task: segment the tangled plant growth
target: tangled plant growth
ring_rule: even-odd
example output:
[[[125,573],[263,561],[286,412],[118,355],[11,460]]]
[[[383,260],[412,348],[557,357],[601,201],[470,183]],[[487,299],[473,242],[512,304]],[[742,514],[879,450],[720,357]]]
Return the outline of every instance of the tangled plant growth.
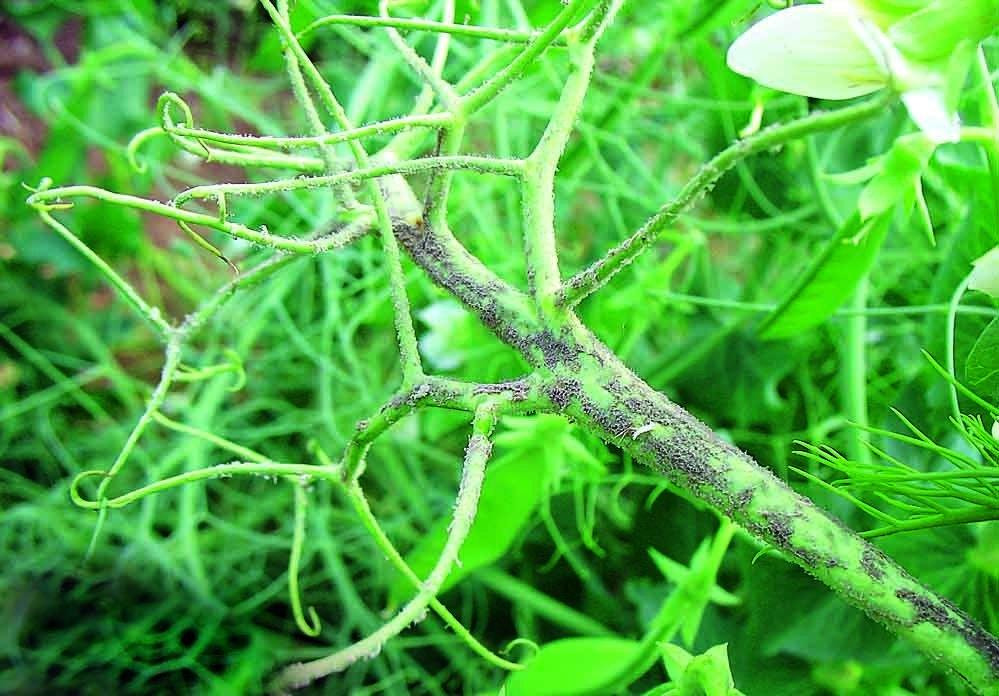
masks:
[[[457,22],[454,2],[441,2],[433,19],[394,17],[384,0],[375,18],[336,13],[296,27],[288,1],[261,1],[281,43],[288,79],[310,132],[304,136],[247,135],[202,127],[192,106],[174,91],[163,94],[156,107],[160,122],[132,139],[126,154],[137,169],[145,166],[146,148],[163,138],[195,158],[256,171],[281,173],[244,183],[209,183],[187,187],[167,203],[93,186],[57,186],[43,179],[27,200],[44,222],[95,266],[166,346],[159,379],[110,466],[78,472],[69,490],[74,502],[98,515],[89,553],[97,554],[113,510],[190,490],[206,480],[251,476],[277,479],[290,487],[291,543],[287,569],[290,608],[297,627],[309,637],[326,636],[318,611],[304,605],[299,577],[321,486],[347,501],[376,547],[405,581],[389,593],[401,605],[389,619],[362,626],[333,652],[285,667],[270,685],[277,692],[299,688],[378,655],[397,635],[432,611],[487,665],[511,671],[509,693],[552,693],[551,673],[562,692],[608,693],[629,686],[661,658],[671,681],[656,691],[736,693],[723,647],[694,656],[668,642],[680,631],[691,645],[706,603],[732,600],[714,583],[737,526],[825,583],[848,601],[933,658],[979,693],[999,694],[999,642],[972,617],[910,576],[901,566],[637,376],[580,318],[580,305],[667,238],[679,239],[667,261],[679,265],[697,242],[675,234],[676,225],[725,175],[748,159],[880,116],[896,96],[892,91],[830,111],[816,110],[762,129],[754,126],[707,161],[643,225],[573,274],[563,273],[559,251],[572,232],[559,226],[557,180],[583,157],[572,138],[598,67],[599,48],[622,10],[622,0],[574,0],[554,8],[536,30],[497,29]],[[528,429],[545,424],[544,415],[560,416],[660,475],[672,489],[707,505],[726,519],[684,569],[661,557],[657,562],[678,587],[657,612],[641,640],[605,637],[551,643],[530,660],[515,662],[486,648],[437,597],[469,571],[456,562],[490,544],[476,539],[476,519],[498,503],[487,494],[492,469],[487,467],[499,418]],[[379,272],[361,272],[387,286],[400,361],[397,389],[333,452],[319,435],[299,427],[298,459],[269,458],[263,437],[253,447],[200,421],[197,401],[173,415],[170,402],[182,382],[212,385],[200,399],[223,400],[226,380],[241,375],[253,337],[224,357],[198,349],[199,341],[238,296],[275,281],[294,288],[301,258],[342,258],[377,239]],[[844,217],[826,188],[818,196],[837,233],[761,327],[769,337],[789,336],[822,322],[851,296],[864,307],[866,278],[896,216],[916,209],[928,235],[934,232],[921,183],[938,141],[959,139],[985,148],[995,174],[997,112],[987,61],[976,34],[969,40],[984,90],[986,124],[940,138],[932,117],[926,134],[900,136],[852,180],[866,183],[852,212]],[[405,418],[432,408],[464,413],[472,419],[450,524],[403,556],[373,513],[363,486],[371,449]],[[82,198],[175,221],[191,239],[233,267],[232,278],[178,322],[59,219]],[[812,457],[846,472],[853,487],[877,477],[883,493],[892,484],[903,519],[846,494],[888,525],[883,533],[995,518],[995,444],[979,420],[961,414],[952,359],[942,377],[953,381],[956,424],[985,459],[955,457],[950,479],[874,464],[863,435],[851,442],[851,460],[819,447]],[[362,125],[341,101],[302,43],[317,31],[382,31],[422,89],[409,112]],[[427,365],[412,310],[410,262],[512,350],[524,374],[471,382],[435,373]],[[521,276],[493,269],[471,251],[473,236],[490,234],[450,211],[456,190],[468,191],[466,177],[508,179],[517,193],[522,257]],[[558,94],[524,156],[475,155],[477,123],[546,59],[560,66]],[[177,434],[226,453],[230,461],[156,475],[125,493],[118,492],[146,439],[156,432]],[[330,222],[307,234],[248,222],[241,216],[254,200],[305,193],[329,209]],[[747,10],[746,3],[720,2],[690,16],[685,30],[728,25]],[[460,76],[448,70],[456,42],[488,42],[496,47],[463,64]],[[262,259],[219,244],[215,237],[241,241],[267,251]],[[339,368],[322,354],[313,356],[318,381],[329,380]],[[863,394],[847,394],[849,416],[865,424]],[[413,31],[437,37],[432,51],[424,55],[408,38]],[[850,320],[849,335],[864,346],[865,316],[861,310]],[[350,319],[321,315],[327,340]],[[967,281],[959,285],[947,315],[952,328]],[[566,664],[592,665],[574,684]],[[970,390],[979,407],[994,417],[999,410]],[[603,113],[604,127],[624,118],[620,109]],[[935,502],[945,496],[968,503],[959,509]],[[942,497],[925,483],[959,479],[944,485]],[[977,364],[986,373],[990,358],[982,346]],[[843,489],[808,471],[818,486]],[[564,622],[595,629],[573,613]],[[338,399],[326,392],[324,418]],[[511,543],[494,541],[497,557]],[[196,528],[184,538],[196,549]]]

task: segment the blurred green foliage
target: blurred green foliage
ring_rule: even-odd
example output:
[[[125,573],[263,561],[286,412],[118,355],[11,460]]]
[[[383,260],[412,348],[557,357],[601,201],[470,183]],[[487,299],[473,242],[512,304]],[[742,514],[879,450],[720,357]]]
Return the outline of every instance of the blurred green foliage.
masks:
[[[181,93],[210,128],[271,134],[306,132],[286,85],[277,37],[253,3],[31,2],[6,1],[4,27],[33,44],[46,66],[12,71],[8,85],[40,144],[26,149],[5,138],[0,216],[0,691],[7,693],[256,693],[277,666],[329,653],[379,626],[385,606],[405,600],[408,589],[375,549],[344,499],[319,485],[312,492],[300,585],[325,627],[314,640],[297,633],[287,599],[287,558],[292,531],[291,491],[266,480],[239,479],[187,486],[110,515],[93,557],[84,564],[95,517],[70,505],[67,484],[76,473],[111,463],[148,395],[162,361],[159,344],[74,252],[44,227],[22,201],[43,176],[167,199],[180,187],[211,180],[245,180],[258,174],[196,162],[160,139],[143,146],[144,174],[129,167],[123,147],[134,133],[155,123],[154,102],[163,89]],[[848,216],[863,186],[831,184],[826,173],[855,170],[911,128],[898,107],[868,124],[798,142],[738,166],[673,232],[580,309],[583,319],[642,376],[786,478],[792,463],[828,479],[830,471],[791,456],[795,439],[855,449],[859,435],[843,417],[845,393],[861,388],[874,426],[896,428],[895,406],[931,437],[954,447],[946,385],[919,352],[943,355],[945,304],[976,258],[997,243],[996,189],[987,163],[972,144],[943,147],[930,162],[923,180],[938,243],[898,216],[873,264],[866,304],[886,310],[867,316],[862,375],[840,369],[850,349],[847,314],[768,342],[758,328]],[[624,652],[647,630],[679,578],[663,576],[648,550],[685,564],[717,526],[713,517],[610,449],[561,420],[511,418],[501,423],[482,510],[465,565],[441,599],[484,643],[498,650],[516,636],[542,643],[584,634]],[[762,92],[725,68],[724,50],[756,3],[676,1],[663,8],[632,2],[607,37],[583,118],[560,170],[557,202],[564,273],[577,271],[643,222],[706,159],[734,138],[761,101],[768,121],[801,114],[804,100]],[[332,255],[296,260],[292,269],[235,298],[197,345],[198,364],[211,365],[232,349],[245,364],[246,386],[234,392],[230,374],[173,390],[164,411],[280,460],[300,460],[310,438],[338,453],[360,420],[374,413],[398,381],[390,300],[376,242],[367,239]],[[687,655],[675,653],[635,685],[651,689],[703,657],[714,680],[719,645],[726,642],[734,683],[744,694],[961,694],[961,686],[797,570],[738,536],[717,571],[717,584],[740,602],[707,604]],[[423,571],[449,515],[464,441],[464,419],[448,412],[423,412],[404,421],[374,447],[363,484],[391,540]],[[228,278],[228,269],[167,224],[106,205],[87,203],[63,214],[66,225],[178,318]],[[496,693],[504,678],[432,618],[388,645],[383,653],[313,687],[315,694]],[[353,118],[362,123],[406,111],[419,88],[379,30],[338,29],[310,34],[308,47]],[[961,527],[893,537],[885,545],[899,561],[996,631],[999,573],[985,555],[995,530]],[[452,376],[493,382],[521,374],[522,361],[414,269],[406,267],[427,363]],[[504,180],[458,175],[452,195],[451,225],[466,244],[504,278],[522,285],[517,189]],[[471,143],[497,156],[523,156],[539,133],[565,71],[558,53],[543,60],[472,124]],[[182,471],[227,460],[205,442],[154,427],[115,486],[124,490]],[[235,213],[244,222],[304,234],[336,223],[335,202],[313,192],[240,202]],[[527,27],[547,17],[545,3],[468,0],[455,15],[484,25]],[[295,27],[329,13],[373,12],[369,2],[298,1]],[[871,521],[819,485],[794,477],[799,488],[858,528]],[[955,343],[959,366],[988,322],[986,312],[960,314]],[[882,446],[914,468],[931,471],[942,464],[933,452],[890,439]],[[456,41],[452,56],[457,74],[484,50],[473,41]],[[250,261],[258,253],[219,239],[226,255]]]

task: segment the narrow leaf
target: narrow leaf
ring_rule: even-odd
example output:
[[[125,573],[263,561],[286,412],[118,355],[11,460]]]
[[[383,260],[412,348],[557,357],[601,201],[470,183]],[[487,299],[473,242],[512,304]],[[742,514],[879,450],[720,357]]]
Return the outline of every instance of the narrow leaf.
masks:
[[[994,319],[982,332],[972,348],[967,360],[965,369],[968,386],[980,395],[991,401],[995,401],[999,395],[999,319]]]
[[[590,690],[594,684],[601,684],[614,676],[622,664],[630,661],[642,648],[638,641],[616,638],[570,638],[546,644],[531,660],[524,670],[513,674],[505,684],[505,696],[555,696],[584,693]]]
[[[460,565],[453,567],[441,589],[442,593],[477,569],[493,563],[504,555],[532,516],[544,493],[548,470],[544,462],[535,457],[525,456],[521,451],[495,461],[489,468],[481,494],[475,521],[459,554]],[[442,520],[431,528],[418,544],[406,556],[406,560],[416,575],[422,578],[433,568],[446,542],[448,520]],[[392,585],[389,595],[390,604],[394,606],[404,602],[415,590],[407,579],[400,576]]]
[[[856,213],[846,221],[776,309],[764,322],[760,329],[761,336],[766,339],[784,338],[808,329],[826,320],[849,297],[872,266],[885,239],[890,223],[890,215],[883,214],[862,223]]]

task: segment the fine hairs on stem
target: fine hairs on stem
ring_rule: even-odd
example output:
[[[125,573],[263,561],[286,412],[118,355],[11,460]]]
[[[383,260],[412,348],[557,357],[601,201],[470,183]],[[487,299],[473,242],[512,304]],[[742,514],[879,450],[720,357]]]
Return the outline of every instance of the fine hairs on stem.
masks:
[[[600,43],[625,3],[621,0],[568,0],[552,12],[544,25],[528,31],[461,24],[453,0],[441,0],[434,18],[395,18],[393,2],[381,0],[376,18],[330,14],[295,32],[289,0],[259,0],[280,40],[285,72],[307,132],[291,135],[226,133],[197,125],[193,108],[178,94],[166,91],[157,104],[158,123],[137,134],[125,151],[131,165],[141,170],[140,149],[161,135],[176,148],[205,161],[243,167],[247,181],[190,186],[167,203],[91,186],[56,186],[44,179],[27,199],[44,223],[75,248],[153,331],[165,349],[159,380],[108,468],[80,472],[69,487],[74,504],[98,512],[90,553],[110,512],[177,488],[215,479],[262,477],[291,485],[287,575],[290,621],[313,642],[330,641],[330,620],[323,622],[308,598],[321,589],[300,580],[310,569],[309,521],[319,512],[317,488],[332,492],[351,509],[370,540],[410,587],[410,598],[396,613],[352,643],[335,645],[323,656],[283,668],[270,686],[281,694],[378,655],[387,642],[434,611],[467,649],[494,667],[516,673],[524,667],[484,646],[438,598],[474,525],[499,418],[513,414],[560,414],[647,467],[667,485],[701,501],[726,519],[700,554],[704,578],[712,581],[738,525],[986,694],[999,694],[999,642],[956,607],[916,581],[901,567],[638,377],[575,314],[579,305],[656,244],[725,174],[752,156],[876,116],[897,97],[887,94],[764,128],[728,145],[695,170],[671,201],[649,206],[649,219],[581,271],[564,279],[558,253],[566,234],[556,217],[556,183],[598,67]],[[378,247],[378,265],[391,305],[399,370],[393,395],[361,422],[338,453],[326,454],[314,433],[303,431],[307,463],[276,460],[208,429],[166,415],[176,385],[245,375],[240,357],[196,369],[196,339],[235,295],[291,267],[301,257],[343,254],[366,238]],[[425,578],[411,568],[373,512],[363,486],[370,447],[403,419],[430,408],[461,412],[472,419],[447,538]],[[238,273],[182,319],[174,320],[58,219],[80,198],[173,220],[212,253],[226,259],[199,231],[239,240],[271,256],[235,268]],[[421,355],[409,294],[414,265],[518,354],[527,374],[507,382],[467,382],[432,374]],[[347,27],[381,33],[408,77],[420,86],[410,111],[372,123],[357,124],[301,41],[308,36]],[[517,283],[491,269],[462,242],[477,232],[449,217],[450,195],[464,180],[502,176],[519,194],[524,277]],[[556,99],[524,157],[506,158],[475,152],[475,119],[550,54],[565,62]],[[213,446],[234,459],[153,480],[124,493],[111,492],[144,435],[157,428]],[[251,198],[306,191],[330,192],[345,224],[303,235],[238,222],[240,204]],[[686,599],[678,592],[640,644],[641,650],[598,688],[621,689],[652,662],[659,645],[679,630]],[[479,42],[492,47],[457,79],[448,68],[460,42]],[[852,317],[851,348],[861,351],[868,313],[866,293],[859,293],[847,314]],[[867,427],[860,356],[854,354],[852,415]],[[834,467],[844,465],[830,449],[804,447],[806,456]],[[867,430],[854,440],[858,460],[869,461]],[[995,143],[988,129],[964,129],[969,141]],[[952,326],[963,286],[949,307],[932,306],[924,311],[948,311]],[[434,35],[432,52],[412,38],[421,33]],[[906,523],[878,510],[877,517],[889,527]],[[849,499],[875,515],[875,508],[847,492]],[[738,309],[761,312],[759,305],[740,303]],[[701,304],[720,306],[725,300],[700,299]],[[943,371],[954,377],[952,358]]]

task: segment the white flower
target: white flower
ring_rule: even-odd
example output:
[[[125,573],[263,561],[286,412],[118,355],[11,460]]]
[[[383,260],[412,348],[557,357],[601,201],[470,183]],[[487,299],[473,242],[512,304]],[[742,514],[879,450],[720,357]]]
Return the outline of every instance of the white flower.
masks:
[[[886,66],[878,62],[856,30],[854,20],[846,13],[824,5],[805,5],[791,7],[773,14],[749,29],[734,42],[728,52],[727,61],[730,68],[767,86],[782,91],[823,99],[846,99],[871,93],[884,87],[890,77]]]
[[[994,298],[999,298],[999,246],[992,249],[984,255],[973,262],[974,267],[968,279],[968,289],[976,290],[987,294]]]
[[[730,68],[774,89],[822,99],[849,99],[889,87],[899,92],[914,122],[936,143],[959,140],[955,82],[962,82],[975,45],[999,25],[999,0],[827,0],[823,5],[800,5],[781,10],[751,27],[734,42],[727,55]]]

